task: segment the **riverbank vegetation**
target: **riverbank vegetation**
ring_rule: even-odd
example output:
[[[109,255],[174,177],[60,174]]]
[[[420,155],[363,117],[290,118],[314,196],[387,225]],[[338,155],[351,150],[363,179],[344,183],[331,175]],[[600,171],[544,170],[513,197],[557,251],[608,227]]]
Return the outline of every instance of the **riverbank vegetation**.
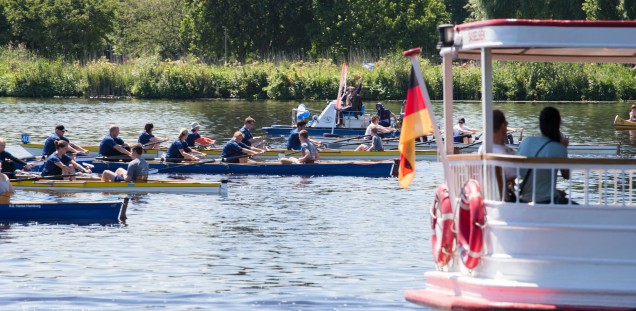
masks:
[[[366,98],[372,100],[403,99],[408,77],[409,65],[399,52],[419,45],[423,49],[422,66],[432,99],[441,99],[441,71],[436,54],[437,25],[493,18],[592,19],[636,19],[636,0],[529,0],[507,1],[472,0],[376,0],[372,5],[366,0],[330,1],[314,0],[2,0],[0,7],[0,96],[40,97],[63,96],[104,97],[130,96],[144,98],[229,98],[295,100],[328,99],[335,97],[342,62],[350,65],[349,85],[363,77]],[[634,82],[636,71],[622,65],[524,64],[498,63],[495,68],[494,97],[499,100],[635,100]],[[455,71],[455,92],[461,100],[479,99],[480,76],[478,68],[470,62],[459,62]],[[374,63],[373,71],[361,66],[364,61]]]
[[[39,57],[25,48],[0,48],[0,96],[25,97],[50,97],[57,96],[167,98],[178,99],[201,98],[223,98],[295,100],[322,100],[335,98],[339,81],[340,65],[330,60],[321,60],[310,62],[255,62],[247,64],[208,65],[193,57],[172,61],[161,60],[157,57],[136,58],[121,64],[116,64],[103,59],[83,63]],[[580,64],[520,63],[497,62],[494,67],[494,100],[567,100],[578,101],[583,100],[606,101],[636,100],[636,71],[629,66],[613,64]],[[410,66],[408,60],[397,54],[376,60],[373,71],[364,67],[360,61],[350,66],[347,84],[352,85],[363,78],[365,100],[403,99],[407,88]],[[480,71],[477,64],[470,62],[456,63],[454,70],[455,98],[463,100],[479,100],[481,83]],[[442,77],[441,66],[433,59],[421,59],[421,67],[432,99],[442,99]]]

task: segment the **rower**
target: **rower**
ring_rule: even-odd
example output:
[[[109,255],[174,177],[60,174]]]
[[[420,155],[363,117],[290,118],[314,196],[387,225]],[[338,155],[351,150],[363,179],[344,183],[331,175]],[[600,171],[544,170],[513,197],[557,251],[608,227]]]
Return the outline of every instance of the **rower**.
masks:
[[[166,161],[171,162],[180,162],[184,160],[198,161],[200,158],[196,156],[205,157],[208,155],[206,153],[200,152],[189,147],[188,143],[185,141],[189,131],[185,128],[182,128],[178,137],[171,145],[165,155]]]
[[[242,142],[246,145],[251,147],[260,148],[266,148],[266,143],[261,136],[253,136],[250,131],[253,127],[255,123],[255,119],[249,116],[244,120],[244,125],[239,131],[243,134],[243,138]]]
[[[50,176],[54,176],[54,179],[62,180],[64,178],[60,175],[71,175],[69,180],[74,180],[74,174],[76,173],[76,169],[88,174],[92,171],[83,167],[73,160],[68,154],[68,142],[61,140],[55,141],[56,152],[52,153],[47,159],[42,170],[41,175],[43,177]]]
[[[301,150],[301,141],[299,137],[299,132],[303,130],[307,124],[307,122],[303,120],[299,121],[298,121],[296,125],[296,129],[292,130],[292,131],[287,141],[287,150]],[[322,143],[318,141],[312,139],[308,139],[314,146],[319,147]]]
[[[69,143],[69,153],[89,154],[88,150],[85,149],[76,144],[70,142],[70,140],[66,137],[64,135],[67,131],[63,125],[57,125],[55,128],[53,133],[45,140],[42,152],[42,158],[44,159],[50,155],[55,152],[55,141],[63,140]]]
[[[314,145],[310,140],[307,130],[302,130],[298,133],[300,138],[302,147],[301,151],[303,155],[301,158],[297,158],[291,157],[279,159],[282,164],[310,164],[314,163],[320,159],[319,153]]]
[[[186,141],[189,147],[195,147],[195,143],[201,145],[199,146],[205,147],[216,144],[216,140],[213,140],[207,137],[200,135],[199,131],[201,127],[199,123],[195,122],[191,124],[191,129],[187,136]]]
[[[15,178],[15,172],[16,168],[14,162],[22,164],[24,170],[29,170],[32,166],[21,159],[20,159],[12,155],[12,154],[5,150],[6,146],[6,140],[0,136],[0,161],[2,164],[1,172],[7,174],[11,178]]]
[[[233,134],[233,138],[228,141],[224,146],[222,150],[222,162],[231,163],[247,163],[247,156],[252,155],[256,155],[260,154],[264,152],[264,150],[249,146],[243,143],[244,139],[244,135],[239,130]]]
[[[146,123],[144,127],[144,131],[140,135],[138,138],[138,143],[142,145],[143,149],[154,149],[158,150],[161,148],[160,143],[164,142],[168,140],[168,138],[160,138],[153,135],[152,133],[154,126],[152,123]]]
[[[128,169],[119,168],[114,172],[106,169],[102,174],[101,179],[103,181],[113,181],[118,182],[122,181],[129,182],[146,182],[148,177],[149,165],[145,159],[141,158],[144,149],[141,144],[136,144],[131,147],[131,153],[133,160],[128,165]]]
[[[99,148],[99,155],[104,156],[126,156],[130,157],[131,155],[129,145],[125,144],[124,140],[118,137],[120,130],[119,126],[115,125],[111,125],[109,129],[109,134],[105,136],[100,143]]]
[[[0,173],[0,204],[6,204],[10,203],[10,197],[15,194],[14,193],[14,189],[12,185],[8,176],[4,174]],[[0,170],[2,166],[1,162],[0,161]]]

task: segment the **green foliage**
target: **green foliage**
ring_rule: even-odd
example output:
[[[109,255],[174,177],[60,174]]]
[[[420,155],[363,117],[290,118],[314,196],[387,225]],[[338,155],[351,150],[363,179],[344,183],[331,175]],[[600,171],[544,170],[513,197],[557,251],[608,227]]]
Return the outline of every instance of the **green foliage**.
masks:
[[[471,20],[477,20],[499,18],[514,18],[537,19],[584,19],[584,14],[582,8],[583,0],[520,0],[516,1],[502,0],[469,0],[468,8],[471,13]]]
[[[37,51],[43,55],[54,57],[70,57],[75,58],[92,56],[98,54],[105,47],[107,34],[112,33],[114,12],[108,0],[4,0],[3,5],[6,19],[11,26],[12,38],[16,43],[25,43],[28,48]]]

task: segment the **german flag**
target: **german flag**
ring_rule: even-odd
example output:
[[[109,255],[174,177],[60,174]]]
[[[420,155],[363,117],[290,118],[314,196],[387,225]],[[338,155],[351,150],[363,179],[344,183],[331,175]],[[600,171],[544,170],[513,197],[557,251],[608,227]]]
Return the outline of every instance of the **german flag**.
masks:
[[[408,188],[414,176],[415,170],[415,139],[428,134],[433,131],[433,127],[422,92],[415,74],[414,68],[412,66],[410,77],[409,87],[407,92],[404,116],[402,124],[399,143],[400,161],[398,180],[401,187],[405,189]]]

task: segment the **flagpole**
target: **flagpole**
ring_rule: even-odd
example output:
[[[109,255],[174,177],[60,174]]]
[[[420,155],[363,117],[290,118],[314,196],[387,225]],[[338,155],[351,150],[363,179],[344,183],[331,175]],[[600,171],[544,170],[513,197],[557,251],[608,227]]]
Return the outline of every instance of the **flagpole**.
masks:
[[[421,52],[421,48],[415,48],[403,52],[403,55],[411,60],[411,61],[420,90],[424,98],[426,104],[430,104],[431,103],[427,88],[422,78],[421,71],[417,57]],[[453,187],[449,184],[450,180],[449,178],[450,170],[446,155],[445,149],[443,146],[443,141],[441,138],[441,134],[437,126],[433,126],[433,131],[436,142],[438,155],[443,165],[445,182],[447,183],[449,191],[449,195],[454,198],[452,191]],[[426,109],[429,116],[430,120],[435,120],[433,110],[432,103],[430,109]]]

